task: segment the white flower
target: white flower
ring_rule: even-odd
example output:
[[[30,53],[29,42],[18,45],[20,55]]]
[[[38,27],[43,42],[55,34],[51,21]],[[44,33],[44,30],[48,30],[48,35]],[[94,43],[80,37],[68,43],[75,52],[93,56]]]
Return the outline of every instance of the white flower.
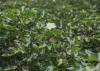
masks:
[[[47,24],[46,28],[48,29],[52,29],[57,27],[56,26],[55,23],[47,23]]]

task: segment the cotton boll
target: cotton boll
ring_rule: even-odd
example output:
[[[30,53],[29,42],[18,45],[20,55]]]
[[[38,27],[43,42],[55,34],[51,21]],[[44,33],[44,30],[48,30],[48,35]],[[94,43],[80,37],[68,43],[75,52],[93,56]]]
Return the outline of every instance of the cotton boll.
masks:
[[[57,27],[56,26],[55,23],[47,23],[47,24],[46,28],[48,29],[52,29]]]
[[[25,10],[25,6],[22,6],[21,9],[23,12]]]
[[[54,3],[56,0],[53,0]]]

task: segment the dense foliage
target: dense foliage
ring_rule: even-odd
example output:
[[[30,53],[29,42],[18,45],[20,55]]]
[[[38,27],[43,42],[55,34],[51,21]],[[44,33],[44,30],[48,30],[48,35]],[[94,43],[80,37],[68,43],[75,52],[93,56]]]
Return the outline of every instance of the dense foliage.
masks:
[[[92,71],[92,69],[100,60],[100,0],[0,0],[0,71],[22,71],[26,70],[33,71],[87,71]],[[48,28],[47,24],[54,24],[56,25],[52,28]]]

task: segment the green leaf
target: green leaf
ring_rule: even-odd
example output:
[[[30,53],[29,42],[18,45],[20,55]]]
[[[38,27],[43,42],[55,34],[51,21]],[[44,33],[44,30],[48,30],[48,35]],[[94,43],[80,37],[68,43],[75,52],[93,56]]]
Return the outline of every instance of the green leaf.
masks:
[[[3,53],[2,56],[7,57],[12,56],[18,53],[25,53],[25,49],[21,47],[20,48],[18,47],[13,48],[15,47],[11,47],[11,49],[7,52]]]
[[[88,55],[88,61],[97,61],[97,56],[92,54],[90,55]]]
[[[72,50],[70,51],[75,52],[79,52],[81,49],[78,47],[74,47],[70,49]]]
[[[0,29],[2,29],[4,27],[2,23],[0,23]]]
[[[11,65],[7,66],[4,70],[5,71],[9,71],[14,70],[18,67],[16,66],[9,66]]]
[[[14,19],[15,18],[17,13],[17,9],[15,8],[9,8],[7,9],[6,9],[3,16],[10,19]]]

